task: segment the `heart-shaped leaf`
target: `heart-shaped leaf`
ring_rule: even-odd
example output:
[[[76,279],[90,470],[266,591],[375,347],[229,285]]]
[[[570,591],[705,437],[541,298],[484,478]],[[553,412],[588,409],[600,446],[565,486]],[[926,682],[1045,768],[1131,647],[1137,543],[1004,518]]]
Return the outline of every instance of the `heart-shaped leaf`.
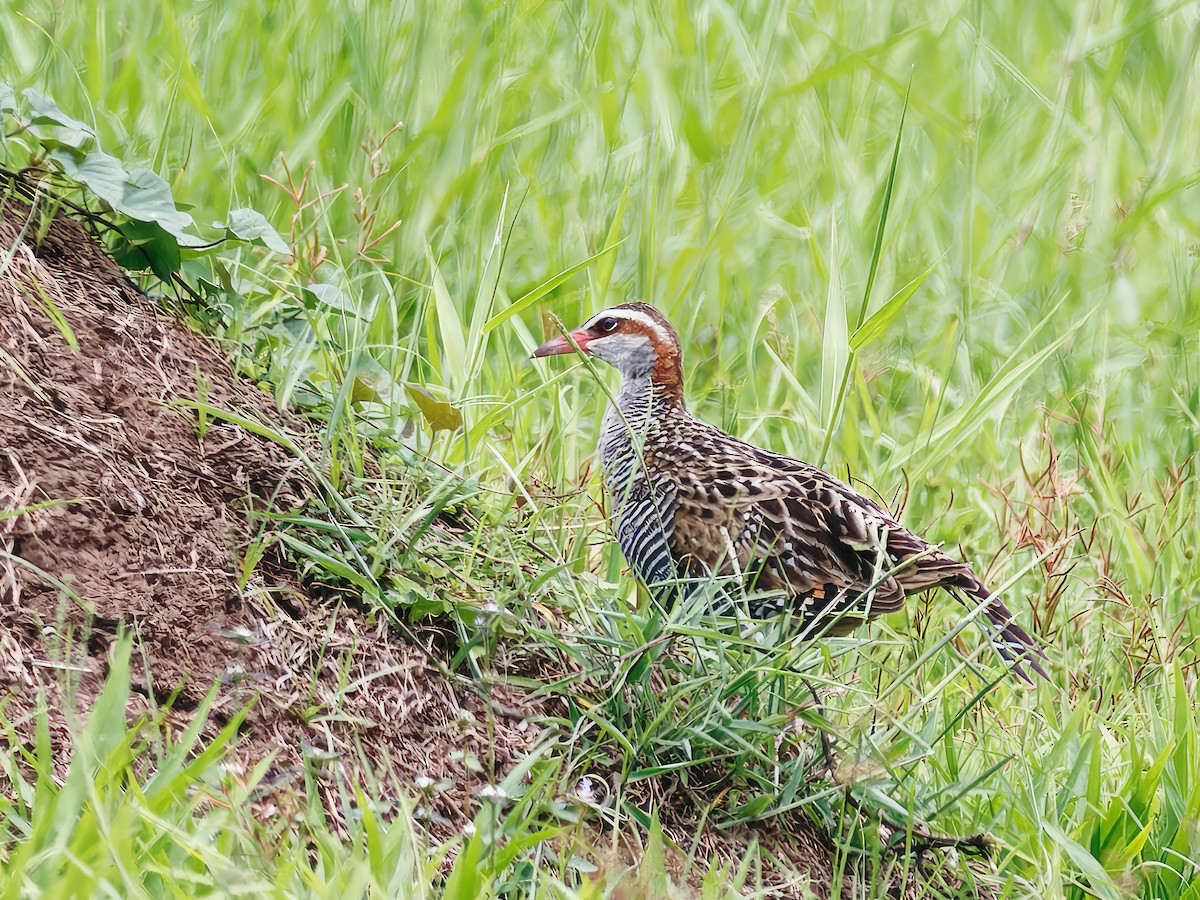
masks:
[[[33,89],[27,89],[23,92],[30,109],[29,131],[48,147],[62,146],[81,151],[92,145],[96,140],[96,135],[91,126],[66,114],[47,96]]]
[[[115,209],[120,209],[124,200],[128,174],[121,162],[111,155],[99,150],[94,150],[82,156],[67,148],[57,148],[49,152],[48,157],[58,164],[69,178],[83,185]]]
[[[183,230],[192,224],[191,216],[177,208],[167,182],[148,169],[140,168],[127,169],[118,159],[97,148],[82,154],[75,150],[60,146],[51,150],[48,155],[68,177],[84,186],[118,212],[137,222],[154,224],[173,237],[180,247],[196,247],[206,245],[206,240]]]
[[[214,227],[224,229],[228,238],[235,238],[259,245],[274,252],[285,254],[290,253],[290,249],[276,230],[261,213],[249,208],[239,208],[231,210],[225,224],[217,223]]]
[[[451,404],[436,397],[424,387],[406,382],[405,388],[435,433],[441,430],[455,431],[461,428],[463,424],[462,412]]]
[[[146,222],[155,222],[167,232],[177,238],[186,246],[204,243],[194,236],[186,234],[183,229],[192,224],[192,217],[177,208],[167,182],[149,169],[135,167],[129,169],[123,200],[118,209],[131,218]]]
[[[181,267],[181,256],[179,243],[175,237],[162,229],[157,223],[134,221],[122,224],[120,232],[123,239],[113,250],[114,260],[121,266],[136,270],[151,269],[157,277],[167,282]]]
[[[376,360],[367,354],[359,360],[354,372],[354,378],[350,395],[351,401],[355,403],[372,402],[379,402],[391,397],[395,386],[395,382],[389,372]]]

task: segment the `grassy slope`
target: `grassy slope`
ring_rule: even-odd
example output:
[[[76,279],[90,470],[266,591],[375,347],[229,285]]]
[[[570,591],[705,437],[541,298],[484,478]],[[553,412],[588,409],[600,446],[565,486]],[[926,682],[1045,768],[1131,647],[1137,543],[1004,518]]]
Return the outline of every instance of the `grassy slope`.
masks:
[[[273,4],[113,6],[97,21],[84,4],[19,4],[0,16],[15,86],[37,85],[74,113],[91,108],[104,145],[153,163],[204,221],[219,220],[236,200],[266,211],[303,251],[296,265],[246,257],[240,269],[253,303],[232,310],[226,337],[240,345],[246,369],[329,418],[330,459],[339,485],[358,488],[363,440],[394,449],[391,485],[370,486],[380,565],[437,567],[432,559],[393,560],[386,542],[413,525],[409,470],[398,434],[414,405],[401,384],[412,381],[462,405],[467,431],[420,447],[471,481],[446,483],[500,527],[529,515],[506,498],[515,477],[534,494],[532,528],[557,566],[501,573],[486,558],[528,557],[503,527],[485,528],[457,560],[463,602],[494,598],[549,644],[560,640],[527,600],[570,606],[583,634],[606,633],[619,651],[664,626],[634,614],[612,615],[612,589],[547,573],[593,571],[616,583],[622,561],[604,541],[587,472],[602,392],[589,369],[527,363],[542,307],[572,324],[609,300],[648,299],[672,315],[688,348],[688,394],[697,412],[744,436],[907,494],[906,523],[962,547],[1054,645],[1057,688],[980,695],[994,666],[969,633],[954,642],[978,670],[938,642],[960,616],[948,601],[919,607],[829,648],[840,657],[820,677],[850,685],[835,701],[861,791],[900,803],[945,832],[990,831],[1000,839],[999,878],[1016,894],[1176,894],[1193,875],[1200,769],[1195,733],[1196,495],[1191,464],[1200,395],[1196,355],[1197,164],[1190,137],[1200,131],[1195,15],[1181,4],[868,4],[864,13],[835,5],[624,4],[372,5],[310,1],[285,14]],[[643,692],[643,706],[613,699],[583,728],[563,783],[583,769],[601,719],[637,747],[625,769],[672,764],[691,724]],[[706,691],[747,668],[765,696],[748,713],[781,731],[800,688],[777,673],[790,658],[702,642],[680,676]],[[910,72],[911,96],[871,310],[933,266],[911,301],[851,357],[887,171]],[[488,333],[482,323],[537,286],[621,238],[621,247]],[[305,305],[300,287],[315,278],[341,288],[350,311]],[[767,761],[742,754],[746,781],[771,794]],[[728,730],[702,728],[697,753],[721,754]],[[590,665],[606,648],[576,641],[563,649]],[[259,177],[298,184],[313,159],[303,194]],[[851,373],[843,405],[835,402],[846,366]],[[717,691],[710,712],[737,702]],[[785,782],[767,805],[789,803]]]

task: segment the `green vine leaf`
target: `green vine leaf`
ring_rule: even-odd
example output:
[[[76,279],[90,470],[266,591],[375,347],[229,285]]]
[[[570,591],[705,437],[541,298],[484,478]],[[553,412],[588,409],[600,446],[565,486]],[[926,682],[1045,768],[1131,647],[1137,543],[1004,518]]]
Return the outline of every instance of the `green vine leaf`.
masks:
[[[231,210],[225,223],[216,223],[214,227],[224,229],[227,238],[238,239],[260,246],[277,253],[288,254],[292,251],[276,230],[261,213],[249,208],[239,208]]]
[[[405,387],[410,396],[418,407],[434,433],[442,430],[455,431],[461,428],[463,424],[462,412],[451,404],[436,397],[428,390],[422,386],[406,382]]]
[[[197,246],[206,242],[195,236],[184,233],[184,229],[192,224],[192,217],[177,208],[167,182],[149,169],[137,167],[129,169],[124,200],[119,210],[132,218],[145,222],[154,222],[178,239],[183,246]]]
[[[86,187],[116,211],[138,222],[155,224],[174,237],[181,247],[196,247],[208,243],[201,238],[184,230],[193,224],[192,216],[176,207],[168,182],[146,168],[126,169],[118,159],[98,149],[81,155],[72,150],[60,147],[49,151],[48,156],[69,178]]]
[[[154,222],[131,221],[120,226],[120,233],[123,239],[113,250],[114,260],[123,267],[134,270],[151,269],[158,278],[164,281],[170,281],[174,273],[180,270],[182,261],[179,240]]]
[[[81,152],[96,142],[96,135],[91,126],[66,114],[47,96],[33,89],[27,89],[22,93],[29,106],[31,116],[27,129],[48,148],[59,147],[68,147]]]
[[[149,168],[125,165],[121,160],[101,150],[93,127],[63,112],[51,98],[33,88],[22,92],[24,102],[19,104],[11,85],[0,81],[0,114],[9,114],[45,150],[45,159],[57,167],[66,178],[98,199],[119,216],[113,223],[122,238],[112,249],[117,262],[132,269],[151,269],[158,277],[168,280],[181,270],[183,252],[211,250],[214,242],[188,230],[196,227],[192,216],[175,202],[169,183]],[[224,231],[224,240],[244,242],[286,255],[291,249],[264,216],[249,208],[232,209],[226,221],[213,226]],[[319,287],[310,292],[320,302],[330,303],[332,299]],[[349,300],[340,305],[350,309]]]
[[[128,176],[124,167],[118,159],[100,150],[89,152],[81,157],[76,152],[63,148],[50,150],[48,157],[55,162],[70,179],[83,185],[115,209],[119,209],[123,202],[126,182]]]

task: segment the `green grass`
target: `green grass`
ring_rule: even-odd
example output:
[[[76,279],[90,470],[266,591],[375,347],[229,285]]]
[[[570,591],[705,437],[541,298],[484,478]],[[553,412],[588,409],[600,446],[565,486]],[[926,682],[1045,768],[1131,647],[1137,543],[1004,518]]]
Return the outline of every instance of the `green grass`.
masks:
[[[1192,896],[1200,859],[1195,637],[1200,626],[1194,462],[1200,414],[1196,334],[1200,324],[1197,18],[1188,3],[828,4],[625,3],[293,4],[190,5],[15,3],[0,14],[8,57],[0,78],[50,93],[62,108],[93,125],[108,152],[153,167],[205,225],[246,204],[263,212],[297,251],[295,259],[248,250],[189,260],[184,274],[238,289],[214,292],[202,316],[249,374],[323,423],[323,472],[363,526],[354,539],[295,549],[326,565],[334,557],[378,602],[458,615],[468,647],[460,670],[486,681],[499,633],[569,657],[606,689],[558,685],[581,696],[548,797],[608,756],[629,782],[713,760],[734,773],[736,786],[711,819],[730,822],[801,808],[868,853],[874,838],[843,810],[841,790],[804,784],[813,736],[791,713],[809,697],[794,671],[840,689],[828,702],[856,797],[944,833],[990,832],[999,843],[993,880],[1007,897]],[[746,438],[817,462],[905,500],[904,522],[964,552],[1050,645],[1055,684],[1030,692],[1003,681],[971,628],[948,598],[934,598],[849,637],[814,645],[720,640],[691,608],[664,615],[642,605],[598,514],[591,455],[605,390],[590,366],[527,360],[549,314],[572,326],[607,302],[652,301],[672,317],[686,346],[687,395],[694,411]],[[434,514],[444,507],[469,511],[479,524],[455,547],[423,545]],[[246,816],[198,824],[176,806],[180,840],[204,827],[239,840]],[[424,417],[449,415],[440,399],[462,412],[462,429],[429,433]],[[133,832],[127,865],[164,865]],[[886,228],[876,237],[899,133]],[[383,478],[367,477],[367,453],[380,454]],[[370,867],[352,846],[336,865]],[[8,830],[16,854],[34,838]],[[477,615],[490,598],[502,614]]]
[[[57,783],[49,733],[41,729],[35,747],[3,756],[6,780],[14,786],[14,796],[0,803],[0,824],[7,852],[5,863],[5,896],[186,896],[203,894],[352,896],[368,891],[391,897],[427,885],[434,870],[405,810],[387,830],[367,814],[350,823],[351,840],[340,840],[319,817],[300,817],[291,827],[263,826],[251,813],[251,801],[261,793],[265,764],[236,784],[221,778],[221,755],[236,735],[240,714],[203,746],[197,741],[215,693],[200,707],[186,732],[171,737],[158,716],[148,716],[131,728],[126,722],[132,641],[126,635],[115,648],[109,677],[86,722],[73,732],[73,758],[64,779]],[[21,744],[6,718],[0,724],[9,747]]]

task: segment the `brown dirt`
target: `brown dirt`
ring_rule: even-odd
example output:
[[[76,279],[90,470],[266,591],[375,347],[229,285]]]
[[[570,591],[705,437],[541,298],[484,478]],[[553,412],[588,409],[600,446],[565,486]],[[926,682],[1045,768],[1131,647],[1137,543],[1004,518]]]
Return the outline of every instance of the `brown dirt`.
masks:
[[[303,427],[280,413],[267,395],[238,378],[212,344],[165,314],[134,287],[79,224],[58,218],[36,244],[24,207],[0,207],[0,510],[42,507],[0,519],[0,710],[28,742],[39,694],[49,698],[55,757],[61,775],[69,761],[71,725],[86,715],[105,678],[110,647],[122,624],[134,627],[138,641],[130,719],[171,701],[167,721],[181,728],[215,683],[221,685],[206,731],[210,736],[250,703],[231,763],[245,772],[273,754],[265,816],[295,801],[290,786],[302,786],[305,754],[320,754],[327,811],[337,820],[339,781],[359,781],[365,759],[386,792],[410,792],[418,776],[452,780],[454,786],[423,801],[427,827],[438,837],[449,836],[474,817],[481,781],[498,780],[538,742],[544,708],[513,691],[498,690],[491,706],[442,675],[431,659],[441,645],[432,629],[417,633],[419,645],[400,639],[384,620],[362,611],[354,597],[315,596],[270,552],[245,587],[239,587],[239,561],[257,529],[253,511],[299,509],[312,492],[301,466],[279,446],[240,427],[211,422],[201,439],[195,414],[177,403],[204,396],[211,405],[288,430],[304,445]],[[751,839],[808,876],[817,895],[828,893],[832,850],[826,838],[804,820],[736,833],[705,831],[700,856],[739,861]],[[664,829],[681,847],[691,847],[699,822],[681,807],[663,816]],[[893,881],[889,897],[917,896],[920,885]],[[801,887],[780,885],[780,872],[768,872],[780,896],[802,896]],[[636,848],[625,847],[610,867],[636,863]],[[484,774],[471,771],[469,755],[484,766]]]
[[[431,665],[425,650],[396,638],[382,619],[364,615],[351,598],[314,600],[282,566],[261,566],[243,590],[239,588],[239,561],[254,529],[246,514],[253,508],[293,509],[302,505],[310,490],[299,463],[277,445],[235,425],[211,424],[200,440],[195,413],[174,405],[203,393],[214,407],[284,427],[290,426],[267,395],[237,378],[210,342],[166,316],[134,288],[77,222],[58,219],[35,248],[22,233],[27,210],[11,207],[0,212],[0,506],[11,510],[54,501],[58,504],[0,521],[0,690],[6,716],[28,735],[39,690],[50,698],[57,759],[64,770],[69,756],[68,716],[88,710],[106,674],[107,653],[121,622],[136,626],[139,658],[134,665],[136,715],[172,695],[172,716],[182,724],[216,682],[223,682],[207,730],[210,735],[252,700],[234,758],[245,768],[275,753],[271,781],[282,790],[301,773],[305,752],[335,757],[344,768],[355,769],[360,745],[375,767],[455,781],[456,789],[436,794],[427,810],[443,832],[459,828],[474,810],[470,788],[481,780],[464,766],[464,749],[501,775],[536,742],[538,709],[516,697],[499,697],[526,715],[495,715],[476,697],[452,685]],[[53,307],[70,328],[76,351],[49,313]]]

